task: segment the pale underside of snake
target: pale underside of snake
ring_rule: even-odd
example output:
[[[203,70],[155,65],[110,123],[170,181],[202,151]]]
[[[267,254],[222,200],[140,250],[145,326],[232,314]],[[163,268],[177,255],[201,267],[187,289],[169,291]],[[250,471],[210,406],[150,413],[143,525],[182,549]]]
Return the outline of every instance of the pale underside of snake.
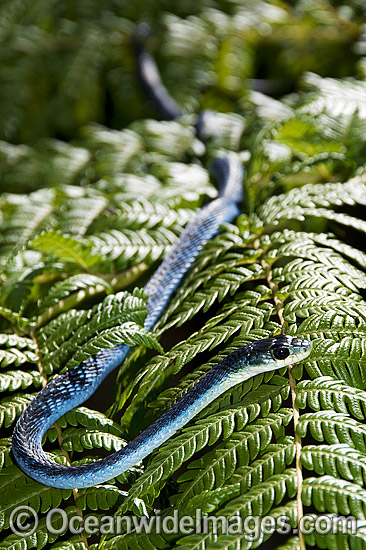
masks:
[[[112,349],[101,350],[74,368],[52,380],[33,400],[17,422],[12,441],[14,457],[22,470],[32,478],[46,485],[62,488],[82,488],[102,483],[123,472],[140,461],[167,440],[216,398],[235,385],[257,374],[293,364],[306,358],[310,352],[310,342],[294,337],[280,335],[250,343],[230,354],[203,377],[160,417],[122,449],[104,458],[88,464],[75,466],[57,465],[42,449],[43,436],[54,422],[67,412],[87,400],[111,371],[120,365],[130,351],[128,345],[120,345]],[[242,199],[242,166],[235,155],[215,159],[213,167],[219,182],[219,196],[199,211],[193,220],[182,233],[179,239],[145,287],[148,298],[145,328],[151,330],[205,243],[217,234],[222,223],[233,221],[240,212],[239,206]],[[182,114],[163,86],[154,62],[150,56],[144,52],[137,40],[137,60],[140,77],[149,96],[165,118],[174,119]],[[205,112],[197,123],[198,137],[204,130]]]

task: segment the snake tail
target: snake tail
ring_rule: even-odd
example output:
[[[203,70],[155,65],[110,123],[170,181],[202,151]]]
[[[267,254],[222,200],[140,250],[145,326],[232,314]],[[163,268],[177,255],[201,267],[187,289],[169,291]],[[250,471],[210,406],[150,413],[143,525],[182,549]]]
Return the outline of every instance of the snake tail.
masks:
[[[135,51],[135,55],[138,75],[141,86],[148,99],[158,113],[166,120],[174,120],[182,116],[182,111],[175,101],[171,96],[162,82],[159,70],[155,61],[151,55],[145,51],[144,44],[146,37],[150,34],[149,26],[145,23],[140,23],[136,28],[133,35],[133,46]]]

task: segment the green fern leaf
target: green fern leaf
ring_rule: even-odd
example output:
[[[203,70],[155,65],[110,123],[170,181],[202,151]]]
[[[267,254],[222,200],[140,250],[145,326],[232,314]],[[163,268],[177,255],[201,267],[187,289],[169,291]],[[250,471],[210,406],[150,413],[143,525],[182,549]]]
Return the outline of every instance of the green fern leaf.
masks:
[[[164,550],[170,548],[164,538],[156,534],[150,535],[131,533],[131,534],[116,536],[108,540],[104,543],[106,549],[133,550]]]
[[[344,524],[343,520],[335,515],[329,514],[330,519],[334,518],[333,522],[337,528],[336,532],[319,533],[314,530],[314,532],[305,536],[306,543],[312,546],[322,546],[326,545],[326,548],[340,550],[343,548],[357,549],[362,549],[366,548],[366,536],[364,527],[355,531],[355,529]],[[321,524],[322,517],[313,515],[314,524],[319,519]]]
[[[3,398],[0,402],[0,425],[6,428],[13,424],[26,408],[31,400],[34,396],[29,394],[23,394]]]
[[[60,305],[60,301],[63,301],[74,294],[78,294],[75,298],[75,303],[71,304],[72,308],[76,303],[79,304],[81,300],[94,295],[96,293],[103,291],[109,293],[112,289],[108,283],[102,279],[93,275],[88,275],[84,274],[72,276],[65,280],[55,284],[39,305],[41,313],[49,308],[57,306],[57,310],[67,309],[71,306],[66,307]]]
[[[72,540],[65,542],[59,543],[53,546],[51,550],[87,550],[87,546],[84,542],[77,539],[76,540]]]
[[[122,511],[128,509],[133,498],[140,498],[147,493],[151,494],[153,487],[157,482],[165,479],[180,467],[182,463],[190,458],[194,452],[198,451],[207,443],[213,444],[217,439],[220,432],[217,428],[217,422],[226,419],[220,415],[217,419],[214,415],[210,421],[198,421],[195,431],[184,429],[183,434],[165,443],[150,466],[131,489],[128,498],[122,507]],[[261,419],[248,428],[248,432],[234,435],[229,441],[229,448],[225,445],[212,464],[210,462],[210,468],[219,485],[234,472],[238,458],[249,453],[252,459],[270,442],[272,437],[284,437],[283,428],[291,419],[291,412],[283,410],[280,414],[269,416],[265,419]],[[226,418],[230,418],[227,414]]]
[[[22,536],[12,534],[4,538],[1,543],[1,548],[5,550],[26,550],[33,548],[41,549],[47,544],[51,544],[60,536],[64,535],[67,529],[66,523],[60,514],[54,514],[49,521],[53,529],[59,533],[55,534],[49,529],[45,518],[40,519],[37,529],[32,535]],[[57,546],[58,548],[64,547],[72,550],[73,545],[75,550],[85,550],[84,543],[80,542],[70,543],[69,547],[67,542]],[[74,517],[78,516],[78,512],[76,507],[67,507],[64,511],[68,522]],[[64,529],[61,528],[65,525]]]
[[[63,431],[63,441],[62,445],[65,450],[69,451],[73,450],[79,452],[83,451],[83,449],[102,448],[112,451],[120,450],[126,443],[118,437],[109,433],[105,433],[95,430],[91,430],[89,427],[84,429],[71,429]]]
[[[4,520],[3,528],[7,529],[9,526],[9,521],[12,510],[19,506],[26,504],[31,506],[36,512],[41,511],[42,513],[46,512],[52,508],[57,508],[63,500],[67,500],[73,492],[71,490],[61,489],[56,490],[53,488],[47,487],[34,481],[29,481],[25,482],[21,480],[21,483],[16,486],[8,486],[6,493],[2,492],[0,499],[0,506],[3,514]],[[20,477],[26,478],[23,473]]]
[[[40,386],[42,381],[40,373],[37,371],[27,371],[25,372],[20,370],[14,371],[9,370],[5,373],[0,373],[0,391],[3,392],[8,390],[10,391],[14,391],[20,388],[24,389],[32,385],[36,386],[36,387]]]
[[[329,409],[333,409],[338,412],[350,415],[358,419],[364,419],[366,414],[366,393],[353,387],[351,394],[349,385],[339,380],[335,380],[329,377],[321,377],[314,380],[305,380],[299,383],[296,388],[296,403],[300,409],[307,406],[316,411]]]
[[[160,259],[166,251],[176,240],[176,234],[166,228],[159,229],[144,229],[134,230],[124,229],[123,232],[112,228],[108,233],[104,231],[96,236],[89,238],[93,245],[94,253],[106,259],[104,261],[106,267],[108,261],[112,264],[111,270],[119,271],[143,262],[150,264],[155,261]]]
[[[116,486],[104,484],[89,488],[79,491],[77,499],[77,505],[80,510],[84,510],[89,509],[94,510],[109,510],[121,504],[126,496],[125,492],[120,490]]]
[[[32,363],[36,362],[37,357],[35,353],[27,350],[23,351],[16,348],[11,348],[4,350],[0,350],[0,367],[7,367],[12,364],[18,366],[27,362],[31,362]]]
[[[337,444],[333,445],[308,445],[302,450],[301,459],[302,463],[307,469],[315,471],[317,474],[322,475],[326,474],[333,477],[343,478],[356,483],[360,486],[366,486],[366,458],[354,449],[345,444]]]
[[[209,479],[207,465],[207,458],[189,463],[187,472],[177,479],[180,484],[179,493],[171,499],[172,504],[180,510],[184,509],[187,513],[205,505],[207,512],[211,512],[224,502],[245,493],[252,487],[258,485],[272,475],[283,472],[286,467],[291,464],[294,458],[295,449],[293,439],[285,438],[282,443],[280,439],[274,444],[268,445],[264,453],[250,465],[237,468],[234,474],[225,481],[223,488],[217,487],[214,478]]]
[[[43,233],[30,241],[30,246],[34,249],[47,254],[51,254],[62,260],[79,266],[87,271],[101,261],[102,257],[95,253],[91,245],[73,238],[64,236],[60,233],[50,231],[52,232]]]
[[[244,537],[242,532],[239,528],[235,534],[226,534],[224,529],[226,528],[225,523],[219,519],[224,518],[241,517],[243,520],[249,516],[257,516],[261,517],[265,516],[272,507],[273,504],[279,504],[283,499],[287,491],[291,495],[296,494],[296,480],[295,471],[291,469],[287,469],[281,474],[272,476],[258,487],[255,487],[246,494],[235,499],[224,507],[216,514],[218,534],[213,533],[212,522],[210,532],[197,535],[191,535],[179,540],[180,548],[202,548],[209,549],[218,548],[222,549],[234,547],[239,544],[245,548],[250,548],[254,540],[250,540],[250,532],[248,537]],[[263,533],[257,533],[256,544],[263,541]],[[277,509],[278,515],[283,515],[283,508]],[[270,514],[276,517],[275,508]],[[252,533],[253,539],[256,535]]]
[[[0,468],[3,468],[8,466],[11,465],[12,460],[11,459],[10,453],[11,449],[11,438],[1,438],[0,441]]]
[[[304,438],[308,430],[317,441],[322,441],[326,440],[329,444],[344,443],[361,451],[365,448],[365,444],[366,430],[365,426],[348,416],[331,410],[326,410],[313,413],[309,413],[305,414],[300,417],[297,429],[300,436]]]
[[[109,417],[100,412],[83,407],[78,407],[68,412],[57,421],[57,425],[61,428],[64,428],[68,425],[75,426],[81,426],[93,430],[99,430],[117,436],[122,436],[122,431],[119,425],[111,420]],[[58,435],[56,428],[51,428],[47,431],[47,436],[51,442],[55,441],[57,439]]]
[[[308,478],[304,480],[302,496],[303,501],[306,506],[314,504],[318,511],[326,512],[340,513],[344,515],[350,514],[361,519],[365,519],[366,510],[365,506],[366,498],[366,491],[361,489],[358,485],[326,475],[318,478]]]
[[[361,353],[364,345],[364,338],[353,338],[347,335],[339,342],[326,338],[314,342],[313,352],[311,357],[315,360],[309,363],[309,372],[314,378],[324,375],[343,380],[350,385],[361,389],[365,388],[365,382],[363,370],[363,357]],[[349,317],[350,311],[348,307],[346,312],[339,311],[337,318],[337,322],[341,321],[344,314]]]
[[[103,302],[89,311],[71,311],[50,322],[46,329],[39,333],[40,339],[40,348],[43,358],[45,372],[52,372],[53,368],[57,369],[69,358],[68,366],[75,366],[83,360],[103,348],[112,348],[119,344],[124,343],[131,346],[141,343],[161,351],[160,345],[154,336],[141,327],[146,314],[146,307],[140,290],[131,295],[123,292],[113,296],[106,297]]]

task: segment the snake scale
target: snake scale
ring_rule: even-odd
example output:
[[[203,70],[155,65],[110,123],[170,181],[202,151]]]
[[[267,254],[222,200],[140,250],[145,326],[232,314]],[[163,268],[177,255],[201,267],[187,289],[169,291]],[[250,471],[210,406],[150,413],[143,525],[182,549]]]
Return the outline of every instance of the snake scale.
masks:
[[[111,371],[120,365],[130,351],[128,345],[119,345],[113,349],[101,350],[74,368],[52,380],[31,402],[16,424],[12,440],[13,454],[20,468],[30,477],[46,485],[61,488],[83,488],[107,481],[139,462],[169,438],[221,394],[237,384],[257,374],[299,362],[309,355],[311,346],[309,341],[284,335],[278,335],[271,338],[256,341],[243,346],[227,356],[203,377],[159,418],[122,449],[100,460],[85,465],[67,466],[57,464],[48,457],[42,448],[42,439],[47,430],[65,413],[87,400]],[[151,331],[170,299],[205,243],[218,233],[220,224],[232,221],[239,215],[242,198],[242,167],[237,157],[228,155],[214,160],[213,167],[219,182],[219,196],[201,209],[187,227],[145,287],[148,298],[145,328]],[[162,84],[154,61],[142,48],[139,33],[145,33],[141,26],[135,36],[135,49],[140,79],[147,94],[165,119],[175,119],[182,113]],[[205,116],[213,117],[213,112],[202,112],[196,125],[197,135],[204,131]]]

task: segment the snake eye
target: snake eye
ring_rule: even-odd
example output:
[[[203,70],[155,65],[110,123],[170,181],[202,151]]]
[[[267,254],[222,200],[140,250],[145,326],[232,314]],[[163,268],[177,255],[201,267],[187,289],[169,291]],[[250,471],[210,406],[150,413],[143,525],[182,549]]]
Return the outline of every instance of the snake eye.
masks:
[[[290,353],[289,349],[286,347],[279,347],[273,350],[273,354],[276,359],[283,360],[289,357]]]

